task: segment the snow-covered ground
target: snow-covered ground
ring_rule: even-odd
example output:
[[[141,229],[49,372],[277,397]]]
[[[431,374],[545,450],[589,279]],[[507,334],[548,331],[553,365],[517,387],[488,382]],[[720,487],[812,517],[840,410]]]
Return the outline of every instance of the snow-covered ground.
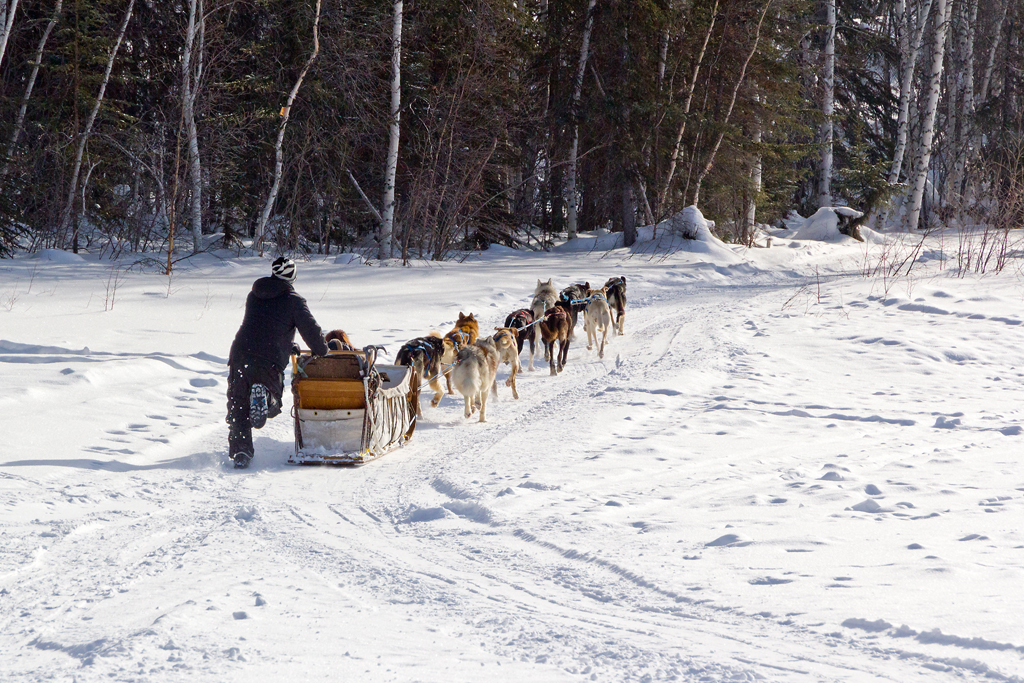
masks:
[[[56,254],[0,262],[0,681],[737,681],[1024,681],[1024,476],[1020,464],[1024,391],[1024,283],[1013,266],[993,277],[957,279],[929,247],[912,277],[894,280],[862,274],[886,246],[777,240],[771,249],[638,250],[606,249],[597,237],[542,255],[496,249],[458,263],[421,263],[409,268],[301,262],[296,286],[324,328],[344,327],[356,344],[383,343],[391,357],[406,339],[450,327],[459,312],[474,312],[486,331],[529,302],[538,277],[560,286],[626,275],[630,302],[623,336],[612,339],[603,361],[587,349],[581,324],[564,373],[552,378],[543,363],[519,376],[517,402],[499,377],[500,400],[488,405],[488,424],[463,419],[461,396],[429,408],[409,445],[360,468],[300,468],[283,464],[293,447],[292,422],[282,415],[256,434],[256,457],[250,471],[231,470],[226,456],[225,359],[253,279],[269,273],[269,259],[202,256],[167,277],[148,269]]]

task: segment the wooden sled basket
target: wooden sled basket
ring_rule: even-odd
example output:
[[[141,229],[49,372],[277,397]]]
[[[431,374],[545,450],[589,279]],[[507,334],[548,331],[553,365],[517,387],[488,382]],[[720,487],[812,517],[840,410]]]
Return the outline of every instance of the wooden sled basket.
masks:
[[[292,356],[293,373],[292,388],[294,403],[292,411],[295,429],[295,454],[287,460],[291,464],[326,464],[349,465],[361,464],[377,458],[402,445],[411,438],[416,425],[415,410],[411,402],[410,367],[376,364],[377,347],[367,347],[361,351],[332,351],[326,357],[313,356],[307,352]]]

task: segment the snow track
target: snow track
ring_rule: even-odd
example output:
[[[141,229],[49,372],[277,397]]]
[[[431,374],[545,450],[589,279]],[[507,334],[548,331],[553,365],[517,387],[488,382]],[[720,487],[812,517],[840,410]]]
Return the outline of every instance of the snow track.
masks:
[[[68,439],[56,453],[41,451],[35,430],[14,430],[0,467],[0,680],[270,681],[299,679],[381,681],[905,681],[1021,681],[1024,634],[1012,596],[1020,580],[1021,535],[1009,518],[1024,509],[1021,478],[1014,473],[1019,411],[1005,400],[994,409],[984,399],[998,388],[1017,401],[1024,385],[1005,351],[1022,340],[1006,298],[974,302],[942,286],[921,301],[869,296],[870,282],[837,276],[821,292],[755,271],[738,286],[718,286],[648,262],[629,269],[631,300],[624,337],[611,337],[603,361],[587,350],[581,324],[564,373],[550,378],[546,364],[519,375],[519,402],[502,382],[485,424],[463,419],[461,399],[428,407],[411,444],[362,468],[294,468],[282,464],[292,448],[291,421],[279,417],[258,433],[253,469],[236,473],[226,464],[222,358],[194,353],[110,356],[4,341],[0,374],[24,374],[4,408],[27,421],[58,394],[72,406]],[[482,288],[462,309],[478,311],[484,331],[514,308],[500,291]],[[491,280],[494,270],[466,263],[465,283]],[[524,292],[545,267],[532,263],[515,282]],[[566,283],[604,266],[596,260],[558,277]],[[422,326],[388,332],[398,341],[423,333]],[[393,318],[423,306],[411,296]],[[351,337],[368,341],[369,331],[349,328]]]

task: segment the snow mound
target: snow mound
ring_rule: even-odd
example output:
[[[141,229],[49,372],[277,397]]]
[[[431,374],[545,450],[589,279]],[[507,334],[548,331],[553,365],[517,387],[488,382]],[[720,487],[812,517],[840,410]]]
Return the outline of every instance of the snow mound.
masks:
[[[614,233],[603,228],[586,233],[581,233],[575,238],[555,247],[553,251],[564,252],[575,252],[608,251],[624,247],[624,238],[621,232]],[[638,233],[638,240],[643,237]]]
[[[83,263],[85,260],[81,255],[56,249],[44,249],[38,253],[37,258],[41,261],[46,261],[61,264],[70,264]]]
[[[687,252],[708,255],[713,261],[733,263],[741,260],[729,247],[711,232],[716,223],[705,218],[697,206],[691,205],[664,221],[658,224],[657,228],[664,234],[670,234],[682,240],[678,250]]]
[[[335,265],[364,264],[365,260],[361,255],[354,253],[340,253],[334,260]]]
[[[791,230],[791,234],[784,236],[791,239],[830,242],[837,242],[848,238],[839,229],[849,224],[854,220],[863,216],[862,212],[846,207],[822,207],[801,225]]]

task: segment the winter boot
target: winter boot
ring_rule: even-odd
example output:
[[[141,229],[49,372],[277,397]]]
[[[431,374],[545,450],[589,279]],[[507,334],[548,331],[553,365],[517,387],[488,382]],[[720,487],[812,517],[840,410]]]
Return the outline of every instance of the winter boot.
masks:
[[[269,392],[266,386],[262,384],[257,383],[252,385],[250,393],[250,423],[253,429],[261,429],[266,423],[269,410],[268,402]]]
[[[239,469],[247,469],[253,456],[252,454],[244,452],[240,452],[233,455],[232,458],[234,462],[234,468]]]

